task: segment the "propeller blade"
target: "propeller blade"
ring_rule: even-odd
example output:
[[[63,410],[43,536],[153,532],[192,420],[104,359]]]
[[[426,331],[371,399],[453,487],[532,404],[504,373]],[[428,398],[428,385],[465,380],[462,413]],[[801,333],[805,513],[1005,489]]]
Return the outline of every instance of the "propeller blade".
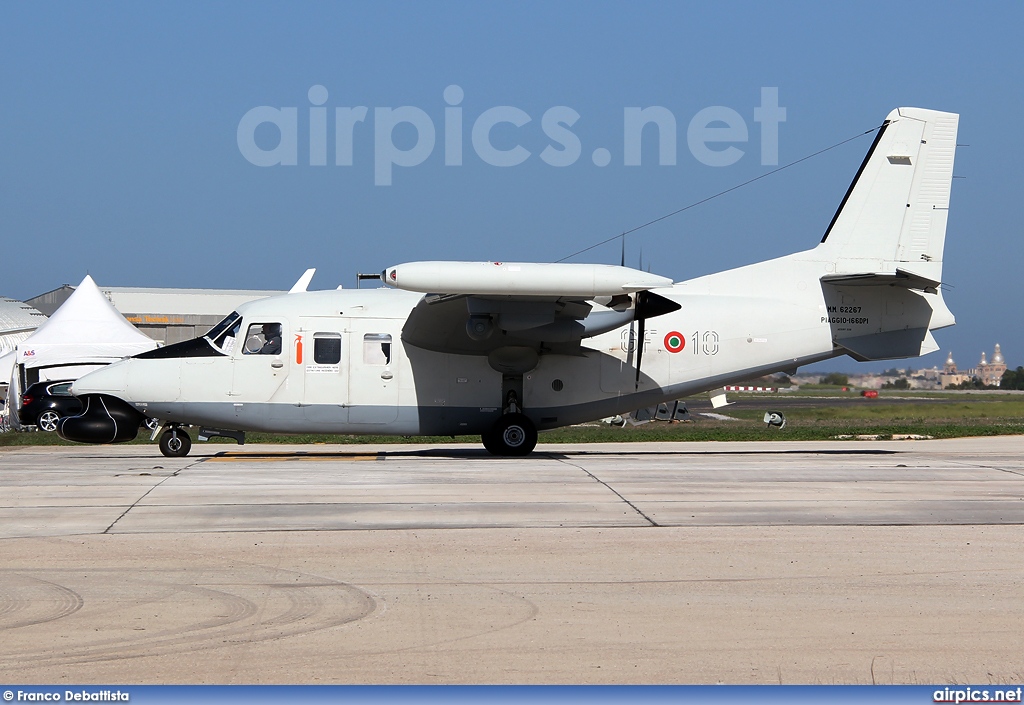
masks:
[[[646,301],[646,291],[642,291],[637,293],[636,304],[636,308],[634,317],[638,325],[638,335],[636,343],[636,366],[635,389],[638,391],[641,373],[641,364],[645,339]]]
[[[635,300],[634,320],[637,324],[638,332],[638,339],[636,343],[636,387],[638,391],[641,373],[641,363],[645,338],[645,324],[647,318],[653,318],[677,311],[681,308],[680,304],[656,293],[647,290],[643,290],[636,293]]]
[[[625,233],[623,233],[621,237],[621,247],[620,266],[625,267]]]
[[[645,319],[641,318],[638,324],[638,338],[637,342],[636,369],[635,389],[638,390],[640,381],[641,371],[641,365],[644,346],[645,328]]]

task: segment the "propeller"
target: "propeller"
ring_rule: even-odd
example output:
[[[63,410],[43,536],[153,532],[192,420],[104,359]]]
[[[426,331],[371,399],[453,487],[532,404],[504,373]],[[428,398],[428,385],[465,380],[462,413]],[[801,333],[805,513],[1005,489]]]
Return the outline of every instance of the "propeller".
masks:
[[[638,391],[641,374],[641,368],[645,339],[645,324],[647,319],[663,315],[680,309],[681,305],[671,300],[647,290],[643,290],[636,293],[634,319],[637,323],[638,338],[636,344],[636,366],[635,389]]]
[[[647,291],[640,291],[637,295],[635,306],[636,308],[634,316],[638,324],[638,333],[636,353],[636,366],[635,389],[638,391],[641,373],[641,367],[645,338],[645,320],[646,322],[645,307],[646,298]]]
[[[635,390],[638,390],[641,374],[641,365],[645,340],[645,324],[647,319],[666,314],[680,309],[681,305],[664,297],[647,290],[642,290],[636,293],[634,304],[634,320],[637,325]],[[625,233],[621,234],[621,246],[620,265],[625,266]],[[639,269],[643,271],[642,247],[640,251]]]

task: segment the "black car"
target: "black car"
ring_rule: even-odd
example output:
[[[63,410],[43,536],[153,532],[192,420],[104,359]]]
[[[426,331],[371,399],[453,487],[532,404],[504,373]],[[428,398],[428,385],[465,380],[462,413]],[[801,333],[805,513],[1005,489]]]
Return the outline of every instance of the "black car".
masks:
[[[56,430],[59,418],[79,413],[82,409],[82,402],[71,394],[70,389],[73,381],[48,381],[32,384],[21,396],[21,406],[18,411],[20,424],[24,426],[36,425],[43,431],[51,432]]]

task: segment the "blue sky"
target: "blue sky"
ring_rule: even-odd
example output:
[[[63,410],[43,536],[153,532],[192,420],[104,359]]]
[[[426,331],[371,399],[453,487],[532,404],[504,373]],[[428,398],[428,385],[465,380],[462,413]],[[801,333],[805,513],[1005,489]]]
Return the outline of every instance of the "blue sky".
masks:
[[[944,277],[953,288],[945,295],[959,325],[936,334],[944,352],[910,362],[914,367],[941,365],[947,349],[966,367],[999,341],[1011,366],[1024,364],[1024,329],[1016,295],[1021,256],[1018,204],[1024,180],[1024,132],[1016,123],[1024,113],[1023,5],[930,3],[495,3],[177,3],[3,4],[0,8],[0,135],[0,208],[5,255],[0,294],[24,299],[90,274],[102,285],[179,287],[288,288],[306,267],[317,267],[314,289],[354,285],[354,274],[419,259],[551,261],[773,169],[761,162],[761,127],[753,120],[763,87],[776,87],[787,120],[778,127],[781,165],[875,127],[893,107],[907,105],[960,112],[960,148],[947,235]],[[871,141],[868,136],[638,232],[627,241],[627,261],[680,280],[804,249],[818,242]],[[420,165],[393,168],[390,186],[375,185],[375,110],[418,107],[436,127],[436,144]],[[295,107],[297,116],[297,165],[256,167],[239,151],[238,124],[257,106]],[[687,149],[687,127],[694,116],[709,106],[726,106],[741,117],[749,132],[740,159],[728,167],[707,166]],[[676,164],[661,166],[654,132],[645,132],[640,166],[624,166],[624,108],[662,106],[677,119]],[[531,119],[520,127],[500,123],[490,133],[494,148],[524,147],[530,155],[518,166],[494,167],[475,153],[470,133],[477,118],[496,106],[515,106]],[[541,119],[554,106],[567,106],[580,115],[572,127],[582,154],[568,166],[551,166],[539,156],[553,142]],[[326,88],[329,120],[327,166],[310,166],[309,91],[314,85]],[[445,88],[462,88],[463,157],[461,166],[445,166]],[[334,108],[358,106],[370,109],[353,131],[352,166],[335,165]],[[395,149],[413,149],[418,132],[406,123],[390,132]],[[617,241],[573,261],[618,262]],[[264,124],[251,137],[262,150],[276,145],[275,129]],[[828,369],[876,369],[843,359],[824,364]],[[597,167],[592,154],[607,148],[611,163]]]

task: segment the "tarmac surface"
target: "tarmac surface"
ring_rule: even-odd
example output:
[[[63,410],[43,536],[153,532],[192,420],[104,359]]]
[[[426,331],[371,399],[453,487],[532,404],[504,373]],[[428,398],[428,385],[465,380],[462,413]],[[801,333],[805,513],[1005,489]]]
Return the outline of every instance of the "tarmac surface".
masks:
[[[528,459],[492,458],[476,446],[196,446],[188,459],[164,459],[154,446],[86,447],[10,447],[0,449],[0,681],[19,683],[1024,683],[1024,436],[934,441],[543,445]]]

